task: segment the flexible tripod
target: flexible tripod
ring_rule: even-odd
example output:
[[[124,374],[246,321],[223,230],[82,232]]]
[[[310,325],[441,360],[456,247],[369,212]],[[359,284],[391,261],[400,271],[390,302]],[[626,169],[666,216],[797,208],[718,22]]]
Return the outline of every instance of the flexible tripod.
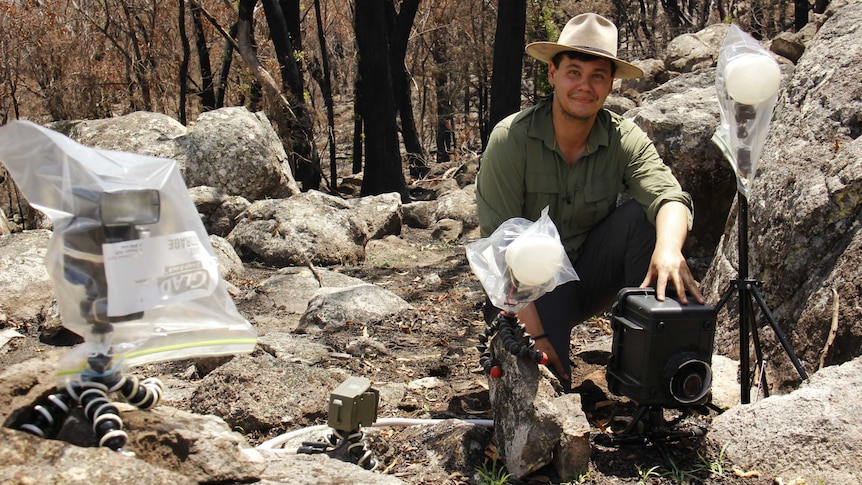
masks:
[[[754,323],[754,313],[752,297],[757,304],[802,379],[806,380],[808,376],[777,323],[760,292],[759,287],[761,283],[750,277],[748,273],[748,200],[741,190],[737,191],[738,208],[737,218],[738,228],[738,278],[730,281],[730,286],[721,297],[716,307],[716,313],[726,304],[733,291],[738,291],[739,316],[740,374],[741,404],[750,404],[750,377],[749,334],[753,344],[759,368],[763,369],[764,361],[757,327]],[[764,395],[769,396],[764,373],[760,372],[758,382],[764,390]]]
[[[347,462],[356,464],[367,470],[375,470],[379,464],[364,441],[364,432],[358,426],[356,429],[348,432],[332,428],[332,433],[326,436],[326,442],[303,441],[297,452],[304,454],[313,454],[324,453],[331,457]]]
[[[120,452],[129,438],[123,430],[123,424],[117,408],[109,399],[109,394],[117,393],[128,403],[142,410],[148,410],[158,404],[163,394],[163,384],[158,378],[151,378],[141,381],[136,377],[123,375],[120,371],[108,368],[113,359],[109,355],[97,354],[88,358],[88,365],[80,380],[71,381],[41,403],[34,406],[30,421],[21,425],[18,429],[43,438],[51,438],[56,434],[67,416],[75,405],[80,405],[86,418],[92,423],[93,429],[100,446]]]

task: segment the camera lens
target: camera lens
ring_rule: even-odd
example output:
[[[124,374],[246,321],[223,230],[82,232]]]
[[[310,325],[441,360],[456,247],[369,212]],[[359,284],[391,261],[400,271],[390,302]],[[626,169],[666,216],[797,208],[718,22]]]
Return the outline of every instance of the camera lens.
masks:
[[[683,404],[692,404],[704,398],[710,389],[711,381],[711,370],[708,364],[699,360],[689,360],[680,366],[671,378],[670,387],[671,394],[674,399]]]

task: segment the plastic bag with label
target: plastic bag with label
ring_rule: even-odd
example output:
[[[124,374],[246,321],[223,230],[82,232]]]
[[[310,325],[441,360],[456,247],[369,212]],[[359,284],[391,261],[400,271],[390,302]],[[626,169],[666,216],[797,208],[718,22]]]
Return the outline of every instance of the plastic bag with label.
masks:
[[[538,220],[534,222],[524,218],[512,218],[501,224],[490,236],[466,245],[467,258],[471,268],[480,281],[488,297],[495,306],[510,313],[514,314],[531,302],[564,283],[579,279],[565,252],[556,227],[548,214],[547,206]]]
[[[218,271],[216,255],[174,160],[86,147],[54,131],[26,121],[14,121],[0,128],[0,158],[29,203],[52,218],[53,232],[46,254],[46,266],[55,290],[63,325],[85,339],[61,360],[58,373],[61,382],[76,378],[83,372],[88,372],[88,358],[94,355],[111,356],[112,371],[153,362],[186,358],[251,352],[256,344],[256,330],[237,310]]]

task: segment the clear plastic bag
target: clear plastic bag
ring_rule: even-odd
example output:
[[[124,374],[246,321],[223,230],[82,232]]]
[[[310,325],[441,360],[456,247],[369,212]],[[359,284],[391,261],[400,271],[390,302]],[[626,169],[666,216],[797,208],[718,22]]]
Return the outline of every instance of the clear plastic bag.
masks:
[[[564,283],[579,279],[566,254],[556,227],[550,218],[547,206],[538,220],[534,222],[524,218],[509,219],[499,226],[492,235],[469,244],[465,248],[471,269],[480,281],[488,297],[495,306],[508,312],[514,314],[531,302]]]
[[[721,150],[735,171],[739,189],[747,198],[754,177],[777,99],[780,82],[780,71],[777,61],[753,38],[734,25],[730,25],[719,55],[716,74],[716,86],[722,121],[711,139]]]
[[[88,359],[94,355],[110,356],[110,372],[141,364],[199,356],[245,353],[252,351],[257,341],[255,328],[239,314],[218,271],[216,255],[174,160],[85,147],[58,133],[27,121],[14,121],[0,128],[0,159],[32,206],[44,212],[53,220],[53,232],[46,255],[46,265],[55,290],[63,325],[84,338],[84,342],[62,358],[58,374],[63,382],[89,372]]]

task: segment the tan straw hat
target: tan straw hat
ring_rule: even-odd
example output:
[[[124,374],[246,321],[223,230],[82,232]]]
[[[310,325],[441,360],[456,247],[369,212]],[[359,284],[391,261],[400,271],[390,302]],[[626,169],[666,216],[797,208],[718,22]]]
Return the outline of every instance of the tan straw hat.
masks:
[[[560,35],[558,42],[534,42],[526,45],[526,52],[531,56],[541,61],[548,62],[558,53],[568,51],[576,51],[609,59],[616,64],[616,78],[629,79],[641,77],[645,74],[641,69],[617,58],[617,51],[618,35],[616,26],[606,18],[592,13],[585,13],[572,18],[566,25]]]

